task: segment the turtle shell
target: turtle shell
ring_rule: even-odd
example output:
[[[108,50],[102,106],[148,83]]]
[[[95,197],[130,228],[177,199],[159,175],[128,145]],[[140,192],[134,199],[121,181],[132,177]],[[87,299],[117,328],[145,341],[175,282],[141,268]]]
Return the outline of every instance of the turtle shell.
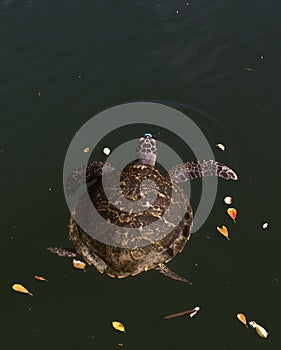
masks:
[[[130,164],[123,169],[121,176],[116,170],[105,175],[88,188],[88,192],[81,196],[70,218],[69,229],[70,238],[73,242],[77,251],[89,264],[93,264],[100,272],[106,272],[109,276],[120,278],[146,271],[170,260],[183,249],[190,236],[193,216],[189,201],[183,189],[175,183],[171,182],[169,177],[160,173],[155,167],[141,164]]]

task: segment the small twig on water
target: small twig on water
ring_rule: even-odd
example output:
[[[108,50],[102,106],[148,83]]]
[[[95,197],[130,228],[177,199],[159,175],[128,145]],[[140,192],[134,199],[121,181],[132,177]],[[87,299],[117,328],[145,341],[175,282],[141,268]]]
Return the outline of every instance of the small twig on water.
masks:
[[[188,314],[190,314],[197,311],[198,309],[197,308],[189,310],[174,314],[170,315],[164,317],[164,319],[169,319],[181,316]]]

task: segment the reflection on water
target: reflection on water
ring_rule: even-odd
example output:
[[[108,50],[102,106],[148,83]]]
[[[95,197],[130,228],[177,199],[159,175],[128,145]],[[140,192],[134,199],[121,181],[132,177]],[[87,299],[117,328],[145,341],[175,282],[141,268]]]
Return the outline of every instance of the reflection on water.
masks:
[[[2,221],[1,252],[3,258],[1,285],[1,324],[3,342],[9,342],[10,348],[51,348],[96,348],[111,349],[119,342],[131,349],[180,349],[189,346],[199,349],[261,349],[266,341],[267,349],[277,349],[280,319],[280,240],[277,223],[280,193],[280,159],[279,82],[279,18],[276,3],[260,1],[239,5],[231,1],[217,1],[214,5],[205,0],[186,3],[146,1],[116,3],[110,0],[101,2],[83,1],[6,1],[0,3],[1,46],[0,69],[1,128],[0,135]],[[184,250],[168,266],[193,281],[192,287],[165,278],[153,271],[122,280],[111,279],[90,269],[85,273],[72,268],[71,261],[51,255],[45,248],[55,242],[62,246],[69,246],[66,227],[69,215],[62,188],[62,171],[65,154],[73,135],[90,117],[107,108],[131,101],[163,101],[187,114],[200,128],[212,146],[216,159],[233,167],[239,174],[239,183],[219,182],[216,204],[204,226],[193,236]],[[255,333],[243,328],[235,317],[241,311],[271,332],[267,340],[260,339]],[[192,319],[184,317],[165,321],[162,316],[190,309],[198,304],[202,311]],[[227,216],[223,198],[230,194],[238,213],[236,225]],[[181,150],[181,141],[162,129],[159,138]],[[35,297],[13,293],[10,286],[15,283],[25,284]],[[127,334],[120,334],[111,329],[110,322],[115,319],[126,323]],[[128,134],[128,130],[122,130],[109,140],[113,150]],[[223,225],[229,228],[230,242],[223,238],[215,230]],[[33,278],[35,274],[45,276],[49,282],[41,283]],[[214,146],[219,141],[227,146],[224,153]],[[185,148],[181,156],[189,161],[192,156]],[[195,185],[194,193],[200,194],[200,182]],[[262,222],[269,222],[268,229],[262,229]],[[196,209],[196,194],[191,203]]]

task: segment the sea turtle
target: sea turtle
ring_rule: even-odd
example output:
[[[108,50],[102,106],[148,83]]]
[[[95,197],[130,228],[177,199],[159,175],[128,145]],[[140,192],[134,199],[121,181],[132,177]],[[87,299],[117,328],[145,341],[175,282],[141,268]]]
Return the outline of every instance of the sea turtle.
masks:
[[[139,139],[136,154],[136,160],[125,167],[116,183],[116,171],[110,164],[101,162],[92,162],[85,166],[76,169],[69,178],[67,182],[67,192],[74,193],[83,182],[96,181],[88,187],[88,192],[80,197],[71,215],[69,225],[69,236],[74,245],[75,249],[53,247],[48,249],[52,252],[65,257],[81,257],[90,265],[94,265],[99,272],[118,278],[133,276],[150,269],[154,269],[171,278],[185,282],[190,282],[186,279],[172,272],[165,264],[182,251],[187,241],[189,240],[193,217],[192,209],[187,196],[179,183],[205,176],[217,176],[227,179],[237,180],[237,174],[228,167],[213,160],[194,161],[176,165],[169,170],[167,174],[161,174],[156,168],[157,148],[156,141],[151,134],[147,133]],[[124,200],[132,202],[136,206],[134,210],[127,211],[122,207]],[[105,177],[109,188],[114,194],[109,200],[105,193],[103,183]],[[96,209],[96,215],[102,216],[105,221],[93,216],[88,204],[89,198]],[[165,222],[169,227],[169,231],[164,237],[162,233],[163,225],[162,217],[165,217]],[[130,229],[140,227],[140,234],[136,236],[131,236]],[[78,216],[83,219],[83,229],[78,224],[74,218]],[[156,186],[148,186],[145,180],[152,180]],[[108,229],[108,223],[114,224],[114,232]],[[85,232],[85,226],[88,232],[95,232],[94,238]],[[112,244],[105,243],[104,238],[111,239]]]

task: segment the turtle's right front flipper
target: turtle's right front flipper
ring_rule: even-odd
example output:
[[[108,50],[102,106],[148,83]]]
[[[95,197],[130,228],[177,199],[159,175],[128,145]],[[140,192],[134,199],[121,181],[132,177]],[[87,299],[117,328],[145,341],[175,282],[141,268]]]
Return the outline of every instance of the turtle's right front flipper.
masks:
[[[81,184],[89,182],[101,176],[106,173],[108,173],[114,170],[114,167],[107,163],[99,162],[92,162],[87,165],[79,167],[73,170],[71,174],[67,180],[66,187],[67,194],[71,194],[75,193],[78,188],[79,188]]]
[[[196,161],[179,164],[169,169],[168,173],[171,179],[177,183],[188,181],[197,178],[201,178],[207,176],[217,176],[223,178],[227,180],[231,179],[232,180],[237,180],[238,178],[237,174],[231,169],[227,166],[213,160],[205,160],[201,161]]]

